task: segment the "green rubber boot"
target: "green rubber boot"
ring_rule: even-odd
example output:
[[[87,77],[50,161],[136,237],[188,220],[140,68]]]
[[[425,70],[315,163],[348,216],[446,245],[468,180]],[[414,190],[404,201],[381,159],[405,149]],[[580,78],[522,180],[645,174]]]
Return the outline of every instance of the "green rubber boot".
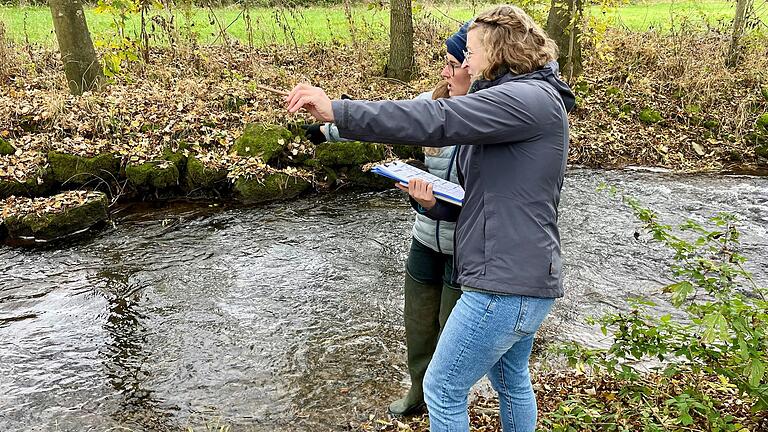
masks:
[[[405,285],[405,299],[404,318],[406,334],[407,358],[408,368],[411,381],[411,386],[407,394],[402,398],[390,403],[388,410],[392,416],[406,416],[424,413],[425,407],[422,382],[428,366],[436,347],[440,329],[441,285],[429,285],[420,283],[415,280],[406,272]]]
[[[444,283],[441,295],[441,303],[439,315],[440,332],[444,328],[448,318],[452,310],[462,295],[461,289],[453,288]]]

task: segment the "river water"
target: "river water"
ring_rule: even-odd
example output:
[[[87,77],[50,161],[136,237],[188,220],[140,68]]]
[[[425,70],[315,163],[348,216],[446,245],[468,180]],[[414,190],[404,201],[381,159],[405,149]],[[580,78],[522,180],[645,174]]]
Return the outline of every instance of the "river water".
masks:
[[[407,386],[401,287],[413,213],[398,191],[314,195],[294,202],[247,208],[188,205],[124,211],[116,216],[115,226],[71,245],[32,250],[0,246],[0,430],[104,431],[109,430],[215,430],[216,425],[231,425],[235,431],[342,430],[372,413],[383,414],[384,406]],[[742,248],[759,283],[765,285],[768,275],[768,178],[737,176],[686,176],[649,172],[570,169],[562,193],[560,224],[565,258],[566,297],[560,300],[539,335],[545,341],[572,339],[590,345],[605,343],[597,330],[583,323],[585,316],[625,306],[627,296],[657,297],[665,278],[669,253],[652,243],[646,235],[634,236],[640,226],[620,200],[597,190],[601,183],[617,186],[659,212],[665,222],[676,224],[688,217],[701,220],[719,211],[730,211],[741,217]]]

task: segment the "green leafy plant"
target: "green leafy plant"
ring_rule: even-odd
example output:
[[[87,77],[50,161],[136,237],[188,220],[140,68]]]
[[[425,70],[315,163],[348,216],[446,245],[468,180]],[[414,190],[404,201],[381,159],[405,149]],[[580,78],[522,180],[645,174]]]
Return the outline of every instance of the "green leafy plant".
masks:
[[[623,419],[631,418],[635,428],[639,425],[645,430],[692,430],[739,431],[744,429],[731,413],[736,404],[750,404],[753,414],[768,410],[768,313],[767,290],[756,285],[751,275],[744,267],[746,258],[738,252],[739,236],[736,216],[721,212],[707,220],[706,226],[689,219],[674,232],[671,226],[661,223],[656,212],[643,207],[635,198],[623,196],[623,200],[641,222],[654,241],[668,247],[673,252],[670,270],[675,282],[662,289],[676,312],[661,314],[655,311],[656,303],[642,299],[631,299],[629,312],[610,313],[590,321],[614,340],[608,349],[588,349],[573,343],[562,346],[560,350],[573,366],[606,376],[617,385],[610,397],[568,399],[549,421],[553,431],[573,420],[583,425],[602,423],[602,427],[586,427],[586,430],[625,430],[611,414],[624,409]],[[587,422],[583,415],[591,412],[603,412],[596,421],[592,415]],[[642,371],[638,365],[644,365],[648,370]]]

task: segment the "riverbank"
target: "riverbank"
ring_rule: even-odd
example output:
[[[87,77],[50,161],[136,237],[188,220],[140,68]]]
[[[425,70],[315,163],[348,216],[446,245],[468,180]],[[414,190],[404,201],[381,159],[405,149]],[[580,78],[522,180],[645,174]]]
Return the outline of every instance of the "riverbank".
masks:
[[[637,431],[646,426],[642,417],[655,414],[658,421],[668,424],[673,429],[677,419],[664,417],[659,410],[653,411],[653,404],[663,404],[665,400],[632,401],[621,391],[627,384],[605,375],[586,373],[574,369],[560,370],[531,371],[532,384],[537,397],[538,419],[538,430],[558,432],[578,432],[580,427],[586,430],[620,430]],[[713,377],[702,377],[704,393],[721,402],[736,422],[742,426],[741,431],[762,431],[768,429],[768,415],[750,413],[750,405],[738,397],[736,388],[724,385]],[[469,405],[470,432],[501,431],[498,398],[476,393],[471,398]],[[398,431],[429,432],[429,419],[427,413],[416,417],[395,419],[374,419],[350,426],[352,430],[363,432],[393,432]],[[679,430],[698,431],[710,430],[705,418],[697,417],[692,422]],[[649,373],[647,379],[651,382],[656,378]],[[661,389],[660,394],[668,389]]]
[[[122,200],[233,199],[249,204],[291,198],[307,191],[322,191],[346,186],[389,187],[389,183],[364,172],[363,166],[386,158],[419,158],[419,149],[363,144],[323,144],[316,147],[303,138],[298,124],[310,120],[306,115],[288,115],[280,97],[258,89],[260,83],[285,90],[306,79],[326,89],[330,95],[348,94],[359,99],[410,98],[436,85],[443,48],[433,40],[442,40],[449,28],[425,24],[417,28],[418,76],[408,84],[379,77],[386,47],[374,40],[362,41],[357,45],[315,44],[294,47],[273,45],[255,50],[233,42],[230,47],[182,47],[153,49],[149,66],[134,62],[102,90],[77,98],[68,96],[57,53],[43,47],[19,46],[3,39],[2,50],[7,61],[0,65],[0,197],[5,217],[19,214],[6,199],[12,196],[49,197],[67,189],[100,189],[112,203]],[[657,167],[680,172],[758,172],[768,166],[768,45],[750,44],[742,64],[733,70],[723,67],[728,38],[721,34],[693,31],[676,34],[609,32],[591,51],[583,77],[573,84],[579,104],[571,116],[572,130],[569,164],[603,169],[633,166]],[[701,57],[702,50],[713,54]]]

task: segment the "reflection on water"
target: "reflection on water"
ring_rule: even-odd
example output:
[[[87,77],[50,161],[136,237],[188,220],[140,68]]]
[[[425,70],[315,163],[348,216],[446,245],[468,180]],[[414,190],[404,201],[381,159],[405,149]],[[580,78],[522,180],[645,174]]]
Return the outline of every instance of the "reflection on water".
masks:
[[[0,247],[0,424],[3,430],[105,430],[119,426],[137,430],[174,430],[218,420],[241,430],[339,430],[371,413],[382,414],[387,402],[403,390],[405,378],[401,283],[412,218],[411,210],[397,192],[314,196],[293,203],[254,208],[215,209],[187,206],[122,214],[116,228],[100,233],[96,238],[60,249],[22,250]],[[639,226],[620,202],[595,190],[602,181],[624,188],[673,224],[687,217],[701,219],[717,211],[731,211],[743,218],[743,246],[759,281],[765,281],[768,210],[768,181],[763,178],[659,175],[651,173],[572,170],[567,177],[561,208],[561,228],[566,264],[566,297],[559,302],[541,334],[545,339],[570,338],[590,344],[601,344],[599,333],[582,323],[585,316],[610,308],[622,307],[627,296],[655,296],[664,279],[666,252],[634,234]]]

